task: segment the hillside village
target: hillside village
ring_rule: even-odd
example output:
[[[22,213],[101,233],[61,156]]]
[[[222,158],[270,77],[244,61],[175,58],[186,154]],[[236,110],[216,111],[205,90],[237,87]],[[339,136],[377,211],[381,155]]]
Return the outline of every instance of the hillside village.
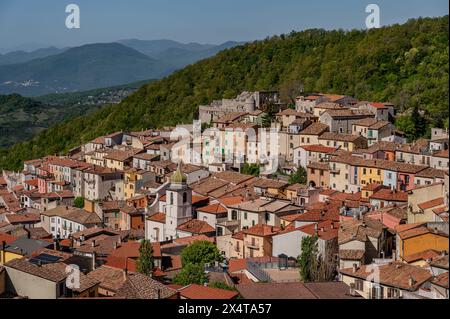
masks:
[[[361,101],[349,96],[320,93],[298,96],[295,105],[283,104],[277,92],[242,92],[239,96],[199,106],[198,123],[134,132],[116,132],[99,137],[72,150],[65,156],[52,155],[27,161],[20,172],[3,171],[0,180],[0,298],[64,298],[101,297],[155,299],[262,299],[269,298],[292,299],[448,299],[449,132],[433,127],[430,138],[408,142],[404,133],[395,128],[395,106],[390,103]],[[180,283],[180,274],[189,267],[183,252],[198,244],[214,245],[222,257],[200,265],[206,281]],[[153,265],[150,274],[143,274],[140,265],[144,243],[151,243]],[[74,288],[67,285],[67,265],[78,265],[80,285]],[[271,152],[269,138],[261,133],[263,128],[276,132],[276,153]],[[174,132],[177,128],[194,140],[183,144]],[[302,269],[304,258],[315,261],[316,268]],[[195,135],[202,123],[202,136]],[[249,174],[249,168],[256,168],[256,173]]]

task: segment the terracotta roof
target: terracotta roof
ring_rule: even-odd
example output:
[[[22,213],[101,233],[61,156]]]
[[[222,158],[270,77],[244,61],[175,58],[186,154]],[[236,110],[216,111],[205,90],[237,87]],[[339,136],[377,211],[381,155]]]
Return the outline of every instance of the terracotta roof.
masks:
[[[339,257],[340,259],[349,260],[362,260],[365,254],[365,251],[363,250],[352,250],[348,249],[342,250],[343,249],[339,250]]]
[[[215,228],[214,228],[207,223],[207,222],[196,219],[192,219],[182,224],[177,227],[177,230],[187,232],[194,234],[202,234],[215,232]]]
[[[368,240],[368,237],[379,238],[382,234],[383,229],[385,228],[383,224],[379,221],[368,218],[364,218],[364,220],[353,219],[348,221],[342,222],[339,229],[338,240],[339,245],[341,245],[354,240],[365,242]]]
[[[58,283],[64,280],[67,276],[66,269],[67,265],[63,263],[54,263],[44,264],[40,266],[34,264],[30,262],[25,258],[18,259],[14,259],[5,264],[5,266],[10,267],[29,274],[46,279],[47,280]],[[91,279],[84,275],[85,274],[80,273],[80,288],[75,289],[73,290],[79,291],[83,291],[99,283]]]
[[[240,294],[237,292],[228,290],[209,287],[204,286],[196,284],[191,284],[179,290],[180,294],[183,298],[190,299],[222,299],[220,300],[228,299],[232,299],[238,296]]]
[[[403,231],[399,233],[399,237],[403,240],[405,240],[414,237],[426,234],[433,233],[431,230],[426,227],[422,227],[424,226],[416,228],[415,228]],[[444,233],[440,232],[439,231],[436,235],[447,237],[449,236]]]
[[[375,116],[372,112],[368,110],[350,109],[333,109],[326,111],[331,117],[336,118],[354,118],[373,117]]]
[[[165,223],[166,219],[166,215],[163,213],[157,213],[148,217],[147,219],[150,221],[161,223]]]
[[[195,242],[200,241],[206,241],[213,242],[215,241],[214,238],[206,236],[206,235],[201,234],[199,235],[191,236],[187,237],[179,238],[174,239],[173,242],[180,245],[189,245]]]
[[[435,277],[431,282],[434,284],[444,288],[448,290],[449,288],[449,271],[442,273]]]
[[[438,198],[431,200],[418,204],[418,207],[423,210],[424,210],[439,206],[444,204],[444,199],[445,198],[441,197],[439,198]]]
[[[228,212],[226,208],[220,204],[214,204],[206,206],[197,209],[198,212],[200,212],[212,214],[223,214]]]
[[[446,171],[429,167],[419,172],[415,175],[416,177],[431,178],[433,179],[438,178],[444,179]]]
[[[231,259],[229,260],[228,271],[230,273],[232,273],[244,270],[247,268],[247,259]]]
[[[5,244],[10,244],[10,243],[15,241],[16,239],[17,241],[17,238],[11,235],[5,233],[1,233],[0,231],[0,245],[3,241],[7,243]]]
[[[428,261],[426,260],[431,260],[441,255],[441,252],[438,251],[433,249],[429,249],[424,251],[406,256],[403,257],[403,259],[408,263],[412,263],[421,260]]]
[[[435,153],[432,155],[435,157],[449,158],[449,149],[445,150],[442,150]]]
[[[141,245],[139,241],[129,241],[127,242],[121,243],[117,249],[113,250],[110,254],[110,256],[126,258],[137,258],[141,255],[140,254],[139,250]],[[160,243],[152,243],[153,252],[153,256],[157,258],[159,258],[162,256]]]
[[[408,200],[408,194],[405,192],[397,191],[393,191],[389,189],[381,189],[373,194],[368,198],[372,199],[376,199],[388,201],[403,202],[407,202]]]
[[[319,138],[319,140],[329,140],[347,142],[355,142],[356,140],[363,139],[365,140],[366,139],[362,136],[355,135],[349,134],[343,134],[328,132],[324,132]]]
[[[316,123],[313,123],[300,132],[301,135],[320,135],[325,132],[329,130],[329,129],[328,125],[318,122],[314,122]]]
[[[50,216],[50,217],[54,216],[58,216],[62,218],[76,222],[83,225],[88,224],[97,224],[101,223],[101,221],[97,214],[88,212],[86,210],[73,207],[59,206],[55,208],[41,213],[41,215]]]
[[[390,123],[389,121],[380,121],[374,118],[366,118],[354,122],[353,125],[366,127],[372,129],[379,129],[384,127],[391,124]]]
[[[330,220],[326,220],[320,222],[316,224],[311,224],[303,226],[299,228],[300,231],[309,235],[312,236],[316,235],[318,238],[326,241],[331,240],[338,237],[339,223]],[[316,230],[316,226],[317,228],[317,233]]]
[[[157,281],[149,277],[139,273],[129,273],[126,280],[120,287],[117,291],[117,295],[129,299],[165,299],[173,297],[177,295],[177,291],[168,287]]]
[[[267,225],[265,224],[259,224],[245,230],[243,230],[243,234],[255,236],[266,237],[271,236],[277,233],[281,230],[281,228]]]
[[[415,291],[424,283],[432,277],[430,270],[400,262],[391,262],[393,263],[379,265],[380,285],[381,284],[410,291]],[[349,276],[364,279],[373,274],[373,270],[369,269],[373,265],[362,265],[353,273],[353,268],[345,269],[341,269],[339,273]],[[412,279],[412,285],[410,285],[410,279]]]
[[[434,267],[440,268],[443,269],[449,269],[449,255],[447,254],[444,256],[438,257],[433,260],[430,265]]]
[[[267,189],[265,188],[271,188],[280,189],[285,187],[290,184],[287,183],[287,182],[270,179],[262,178],[257,181],[257,182],[253,184],[254,186],[255,187]]]
[[[105,266],[112,268],[134,272],[138,271],[137,270],[137,261],[138,260],[125,257],[122,257],[108,256],[105,261]]]
[[[300,146],[300,148],[302,148],[306,151],[322,153],[331,153],[335,151],[337,149],[333,147],[329,147],[319,144],[317,145],[308,145]]]
[[[91,279],[99,282],[99,287],[106,289],[110,291],[115,292],[119,289],[125,280],[124,271],[120,269],[109,267],[104,265],[88,273],[87,277]]]
[[[40,218],[39,214],[28,213],[24,213],[22,214],[6,214],[5,217],[11,224],[32,223],[36,223],[40,222]]]
[[[217,200],[223,205],[226,206],[238,204],[243,202],[244,200],[242,196],[233,196],[229,197],[222,197]]]

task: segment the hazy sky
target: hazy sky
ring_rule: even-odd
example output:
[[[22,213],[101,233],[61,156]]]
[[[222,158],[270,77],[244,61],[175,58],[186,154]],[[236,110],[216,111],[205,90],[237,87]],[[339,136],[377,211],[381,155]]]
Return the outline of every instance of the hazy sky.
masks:
[[[364,28],[366,16],[365,9],[369,3],[379,4],[381,11],[381,25],[404,22],[409,18],[424,16],[440,16],[448,14],[448,0],[331,0],[191,0],[0,0],[0,48],[14,48],[21,45],[35,43],[42,45],[71,46],[95,42],[109,42],[126,38],[155,39],[167,38],[184,42],[221,43],[230,40],[241,41],[259,39],[272,35],[310,28],[343,29]],[[66,29],[65,22],[67,15],[64,8],[71,3],[79,4],[81,14],[81,29]]]

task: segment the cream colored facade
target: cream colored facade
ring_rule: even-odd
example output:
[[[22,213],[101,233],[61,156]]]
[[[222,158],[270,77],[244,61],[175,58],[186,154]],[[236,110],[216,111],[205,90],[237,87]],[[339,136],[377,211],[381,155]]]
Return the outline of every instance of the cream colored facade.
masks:
[[[424,211],[421,210],[418,205],[427,201],[443,197],[444,193],[444,183],[438,183],[436,184],[418,188],[410,191],[408,197],[408,223],[415,223],[430,222],[434,221],[435,215],[430,208]]]

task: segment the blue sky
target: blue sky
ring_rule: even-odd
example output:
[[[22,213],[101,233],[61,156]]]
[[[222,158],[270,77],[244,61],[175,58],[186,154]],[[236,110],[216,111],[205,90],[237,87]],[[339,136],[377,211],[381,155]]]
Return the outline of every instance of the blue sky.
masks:
[[[37,43],[42,45],[71,46],[96,42],[109,42],[128,38],[151,39],[171,39],[183,42],[220,43],[230,40],[242,41],[259,39],[272,35],[310,28],[343,29],[364,28],[366,16],[365,7],[371,3],[379,4],[381,11],[381,25],[405,22],[409,18],[424,16],[441,16],[449,13],[447,0],[316,0],[308,1],[296,0],[108,0],[0,0],[0,48],[12,48],[25,44]],[[65,26],[65,6],[71,3],[79,4],[81,14],[81,28],[68,30]]]

